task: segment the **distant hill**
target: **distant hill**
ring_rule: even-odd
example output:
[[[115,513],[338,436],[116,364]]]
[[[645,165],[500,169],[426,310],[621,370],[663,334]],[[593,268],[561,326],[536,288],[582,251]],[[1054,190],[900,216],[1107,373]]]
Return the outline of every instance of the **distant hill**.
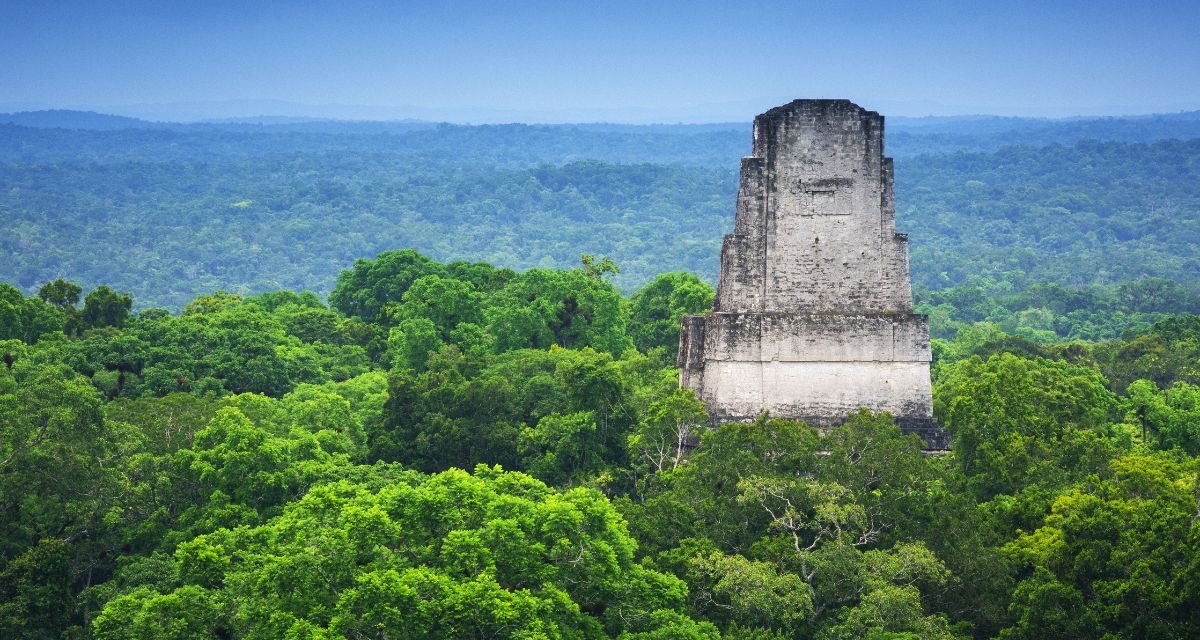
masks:
[[[63,110],[42,110],[0,114],[0,124],[13,124],[27,127],[98,130],[147,129],[164,128],[170,125],[122,116],[98,113],[91,111]]]
[[[1084,140],[1098,140],[1135,143],[1146,143],[1167,139],[1200,139],[1200,112],[1193,112],[1120,117],[1051,119],[980,116],[913,118],[887,118],[887,148],[890,155],[901,157],[932,153],[992,151],[1008,146],[1041,147],[1052,145],[1071,145]]]
[[[99,160],[140,159],[150,161],[202,159],[215,150],[217,156],[255,156],[300,150],[352,147],[361,152],[381,151],[426,156],[436,162],[451,157],[462,159],[466,149],[467,162],[513,167],[589,159],[617,162],[685,163],[723,166],[748,151],[750,122],[633,125],[615,123],[460,125],[418,120],[342,120],[273,115],[221,119],[190,123],[158,122],[86,111],[50,110],[0,114],[0,123],[36,129],[89,130],[121,134],[107,139],[82,136],[43,136],[11,130],[0,136],[0,161],[6,161],[5,142],[14,143],[22,161],[46,162],[88,158]],[[928,154],[994,151],[1007,146],[1038,147],[1075,144],[1086,139],[1145,144],[1160,140],[1200,138],[1200,111],[1123,117],[1049,119],[988,116],[923,117],[888,117],[887,154],[898,159]],[[219,137],[218,133],[241,134],[278,134],[272,138],[251,135]],[[121,133],[141,129],[146,135]]]
[[[287,116],[262,115],[251,117],[227,118],[206,120],[196,123],[178,124],[173,128],[189,130],[216,129],[227,131],[265,132],[298,132],[344,134],[393,134],[432,129],[437,127],[438,123],[413,119],[393,120],[345,120]]]
[[[215,119],[192,123],[158,122],[117,115],[75,110],[43,110],[0,114],[0,123],[40,129],[66,129],[100,131],[116,131],[134,129],[152,130],[262,132],[260,131],[362,134],[403,133],[434,128],[437,123],[415,120],[377,121],[350,121],[316,118],[265,115],[251,117]]]
[[[1200,111],[1188,111],[1184,112],[1119,116],[1077,116],[1058,118],[1021,117],[986,115],[932,116],[915,117],[909,116],[887,116],[887,129],[894,130],[968,134],[997,133],[1018,130],[1039,129],[1058,126],[1070,126],[1080,123],[1108,123],[1132,121],[1200,121]]]

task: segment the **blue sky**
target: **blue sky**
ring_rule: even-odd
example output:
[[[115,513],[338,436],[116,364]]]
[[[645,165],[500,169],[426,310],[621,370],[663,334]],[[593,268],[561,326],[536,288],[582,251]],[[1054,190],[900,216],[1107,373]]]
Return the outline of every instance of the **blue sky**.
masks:
[[[421,117],[458,120],[522,120],[703,121],[747,119],[765,108],[794,97],[846,97],[891,115],[994,113],[1008,115],[1095,115],[1200,110],[1200,2],[948,2],[538,2],[252,2],[208,1],[102,2],[5,0],[0,10],[0,108],[88,107],[146,116],[224,116],[268,113],[354,117]]]

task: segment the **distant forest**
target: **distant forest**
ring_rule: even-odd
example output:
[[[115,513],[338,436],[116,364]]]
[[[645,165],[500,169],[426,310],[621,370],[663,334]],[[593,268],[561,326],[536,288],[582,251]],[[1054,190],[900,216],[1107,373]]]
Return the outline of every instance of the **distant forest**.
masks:
[[[688,271],[714,282],[722,235],[731,227],[738,158],[749,150],[749,125],[663,125],[463,126],[416,123],[301,122],[269,125],[246,123],[170,125],[72,111],[1,116],[0,147],[0,277],[30,294],[46,282],[62,276],[90,288],[103,283],[132,295],[138,306],[178,310],[196,296],[220,289],[246,295],[280,289],[330,293],[338,271],[353,260],[408,246],[441,260],[479,260],[510,268],[571,267],[583,252],[609,256],[622,269],[613,281],[627,295],[667,271]],[[993,321],[1036,337],[1107,337],[1154,322],[1160,314],[1194,310],[1200,279],[1200,115],[1079,121],[990,118],[897,119],[889,124],[887,153],[897,158],[898,228],[911,234],[911,270],[918,300],[934,315],[934,335],[950,336],[956,322]],[[1064,293],[1030,298],[1030,290],[1060,291]]]

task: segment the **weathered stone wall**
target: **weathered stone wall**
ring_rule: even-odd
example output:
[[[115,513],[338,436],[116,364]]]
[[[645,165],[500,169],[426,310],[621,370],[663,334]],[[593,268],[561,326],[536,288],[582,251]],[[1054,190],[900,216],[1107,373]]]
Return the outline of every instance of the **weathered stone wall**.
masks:
[[[907,418],[932,419],[930,405],[920,400],[920,395],[930,393],[928,366],[913,362],[834,361],[828,362],[771,362],[715,361],[707,364],[704,371],[706,387],[703,400],[716,406],[715,420],[750,420],[765,410],[773,415],[803,420],[813,425],[828,426],[840,423],[851,413],[863,407],[879,412],[884,411]],[[709,394],[719,388],[720,394]]]
[[[925,316],[906,314],[865,314],[853,315],[768,312],[742,312],[688,317],[687,340],[680,347],[681,384],[698,390],[716,418],[727,420],[751,419],[766,409],[775,415],[805,419],[815,424],[830,424],[863,406],[905,417],[931,419],[929,365],[931,353]]]
[[[883,117],[844,100],[800,100],[769,111],[754,120],[753,155],[742,160],[734,233],[725,237],[714,313],[684,318],[679,359],[682,386],[697,390],[717,420],[751,419],[763,411],[824,426],[835,425],[860,407],[890,412],[935,448],[948,444],[948,436],[932,421],[927,318],[912,313],[906,236],[895,233],[892,161],[883,156]]]
[[[764,304],[766,263],[763,259],[767,198],[763,158],[748,157],[742,159],[739,192],[737,201],[734,233],[726,236],[723,243],[717,296],[714,301],[714,310],[763,310]]]

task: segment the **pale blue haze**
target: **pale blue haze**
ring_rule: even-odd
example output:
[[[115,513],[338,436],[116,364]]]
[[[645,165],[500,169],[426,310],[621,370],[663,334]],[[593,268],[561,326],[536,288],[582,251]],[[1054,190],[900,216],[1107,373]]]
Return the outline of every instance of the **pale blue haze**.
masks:
[[[1008,115],[1095,115],[1164,112],[1200,109],[1200,2],[1177,2],[499,2],[94,2],[9,0],[0,5],[0,110],[39,108],[91,108],[146,117],[194,118],[270,114],[373,118],[412,117],[472,121],[693,121],[746,120],[763,107],[794,97],[846,97],[893,115],[993,113]]]

